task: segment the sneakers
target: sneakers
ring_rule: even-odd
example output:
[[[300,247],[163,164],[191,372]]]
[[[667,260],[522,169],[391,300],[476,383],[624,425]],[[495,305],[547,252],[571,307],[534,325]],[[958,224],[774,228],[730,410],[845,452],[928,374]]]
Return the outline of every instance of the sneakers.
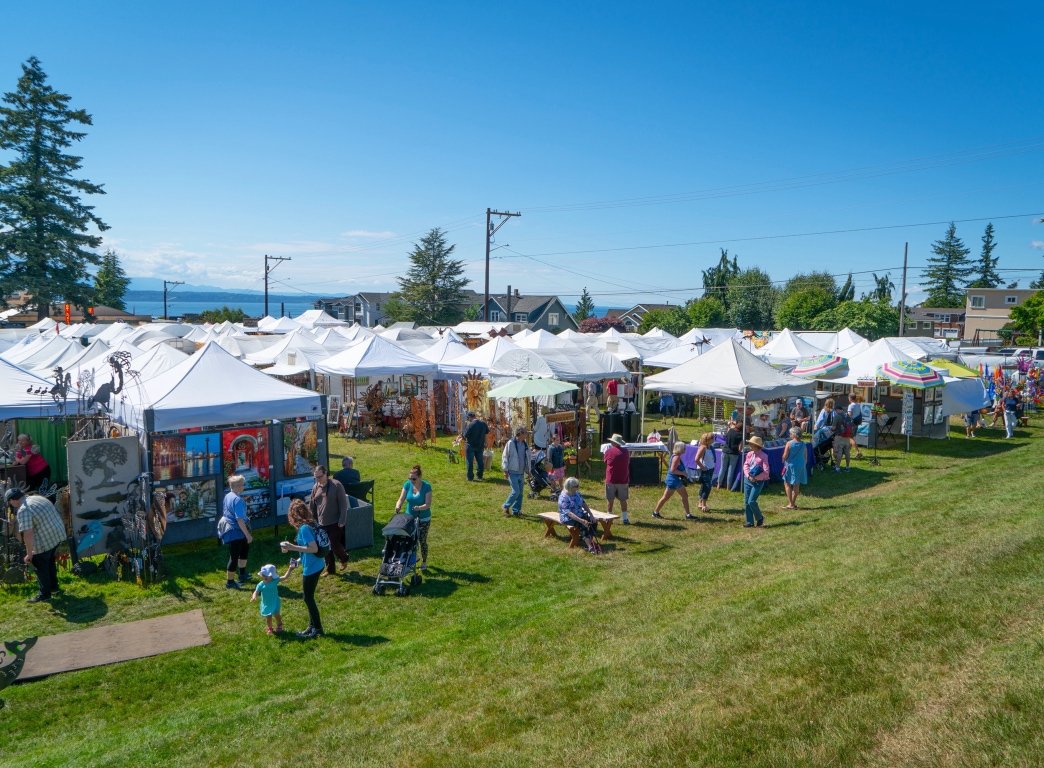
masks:
[[[697,518],[696,516],[689,513],[685,513],[685,519],[688,520],[696,520]]]
[[[314,639],[323,635],[322,631],[313,627],[310,627],[305,630],[297,633],[297,637],[303,639]]]
[[[275,630],[271,627],[266,627],[266,632],[269,636],[273,636],[275,634]]]
[[[296,637],[301,638],[307,638],[311,637],[314,631],[313,627],[310,626],[303,630],[296,633]]]
[[[765,522],[763,518],[755,523],[756,527],[764,527]]]
[[[628,517],[624,516],[622,520],[622,524],[625,525],[630,525],[630,521]]]
[[[236,590],[240,589],[241,585],[234,580],[226,580],[225,589],[231,589]]]
[[[835,466],[834,468],[834,472],[836,473],[840,473],[841,472],[841,468],[839,466]]]
[[[664,519],[662,515],[658,512],[654,511],[651,516],[654,518],[659,519]]]
[[[427,566],[426,563],[422,563],[420,566],[420,570],[422,571],[426,571],[427,570]]]
[[[32,603],[36,603],[49,601],[51,596],[38,593],[29,598],[28,598],[27,602]]]

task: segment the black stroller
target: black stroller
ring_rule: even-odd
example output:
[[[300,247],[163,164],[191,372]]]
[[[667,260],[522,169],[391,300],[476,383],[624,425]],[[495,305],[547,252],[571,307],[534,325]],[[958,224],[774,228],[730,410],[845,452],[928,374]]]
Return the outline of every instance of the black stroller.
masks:
[[[834,433],[832,428],[828,426],[822,426],[813,433],[812,440],[813,450],[816,464],[816,468],[825,469],[833,460]]]
[[[396,514],[382,530],[385,543],[382,554],[382,560],[376,582],[372,590],[375,595],[382,595],[386,586],[395,586],[397,595],[406,597],[411,586],[418,586],[421,582],[421,577],[417,571],[417,548],[418,542],[417,521],[414,517],[404,514]]]
[[[531,454],[529,480],[529,498],[536,498],[544,488],[550,488],[552,501],[556,499],[561,490],[557,481],[548,471],[546,467],[546,452],[538,449]]]

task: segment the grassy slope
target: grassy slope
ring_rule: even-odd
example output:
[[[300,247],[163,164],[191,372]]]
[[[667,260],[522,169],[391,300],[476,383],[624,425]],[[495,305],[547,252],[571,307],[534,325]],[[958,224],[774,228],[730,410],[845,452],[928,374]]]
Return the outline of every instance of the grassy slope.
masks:
[[[741,528],[740,495],[715,491],[708,519],[686,524],[676,500],[667,505],[663,523],[647,517],[659,490],[635,489],[631,505],[639,524],[623,528],[602,559],[566,550],[563,541],[542,539],[542,523],[502,519],[503,480],[469,485],[442,452],[386,443],[333,441],[332,456],[351,451],[364,475],[377,478],[378,519],[386,519],[408,465],[420,460],[436,490],[430,578],[407,599],[369,593],[380,549],[357,553],[353,575],[321,581],[320,602],[328,637],[315,643],[267,638],[248,594],[224,591],[222,551],[205,541],[169,552],[175,579],[147,590],[98,578],[86,582],[62,576],[69,597],[54,610],[23,603],[28,587],[0,592],[0,638],[52,633],[203,607],[212,636],[211,646],[7,688],[0,718],[0,765],[127,765],[155,759],[171,765],[562,765],[1038,765],[1044,762],[1044,607],[1041,430],[1037,425],[1010,442],[985,429],[986,439],[915,442],[913,454],[883,450],[880,468],[858,461],[852,474],[815,477],[803,510],[784,513],[781,487],[771,486],[764,503],[771,527],[753,532]],[[290,629],[305,621],[296,578],[291,578],[284,609]],[[271,533],[261,533],[250,566],[282,561]],[[526,501],[525,512],[550,510],[548,501]],[[596,500],[598,480],[584,485]]]

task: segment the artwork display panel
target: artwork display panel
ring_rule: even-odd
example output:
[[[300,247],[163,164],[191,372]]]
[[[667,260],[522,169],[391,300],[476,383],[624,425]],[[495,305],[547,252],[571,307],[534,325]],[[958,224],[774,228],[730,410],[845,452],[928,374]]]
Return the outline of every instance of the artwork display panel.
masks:
[[[318,424],[314,421],[283,422],[283,474],[287,479],[304,475],[311,475],[319,460]]]
[[[167,525],[201,519],[214,519],[218,513],[216,477],[203,480],[184,482],[153,482],[153,504],[161,507]]]
[[[240,475],[244,477],[247,491],[257,490],[263,488],[267,491],[271,475],[269,455],[268,426],[258,426],[223,431],[221,436],[222,452],[222,475],[225,480],[232,475]]]
[[[314,485],[314,479],[310,476],[301,477],[276,482],[276,514],[283,517],[287,515],[291,501],[296,498],[307,501]]]
[[[140,448],[137,438],[133,437],[99,439],[67,442],[67,452],[70,486],[70,525],[76,545],[76,555],[82,557],[108,552],[115,552],[127,548],[130,538],[142,539],[144,532],[144,506],[141,502],[141,491],[139,486]]]
[[[220,475],[222,471],[221,452],[221,436],[218,432],[197,433],[170,435],[157,435],[152,438],[151,445],[152,472],[154,479],[164,481],[207,477]]]

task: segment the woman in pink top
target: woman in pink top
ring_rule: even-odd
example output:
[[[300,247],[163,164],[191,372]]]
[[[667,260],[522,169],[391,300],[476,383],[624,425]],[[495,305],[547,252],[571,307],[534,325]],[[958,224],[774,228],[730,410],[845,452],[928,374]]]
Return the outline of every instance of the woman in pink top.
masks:
[[[49,476],[50,472],[49,464],[40,452],[39,447],[33,444],[31,437],[27,434],[20,434],[17,438],[17,447],[14,457],[15,464],[26,465],[26,482],[29,490],[37,490],[45,478]]]
[[[764,518],[758,503],[758,498],[769,478],[769,465],[768,458],[763,449],[763,440],[756,435],[747,440],[748,449],[743,462],[743,475],[745,527],[762,527],[764,523]]]

